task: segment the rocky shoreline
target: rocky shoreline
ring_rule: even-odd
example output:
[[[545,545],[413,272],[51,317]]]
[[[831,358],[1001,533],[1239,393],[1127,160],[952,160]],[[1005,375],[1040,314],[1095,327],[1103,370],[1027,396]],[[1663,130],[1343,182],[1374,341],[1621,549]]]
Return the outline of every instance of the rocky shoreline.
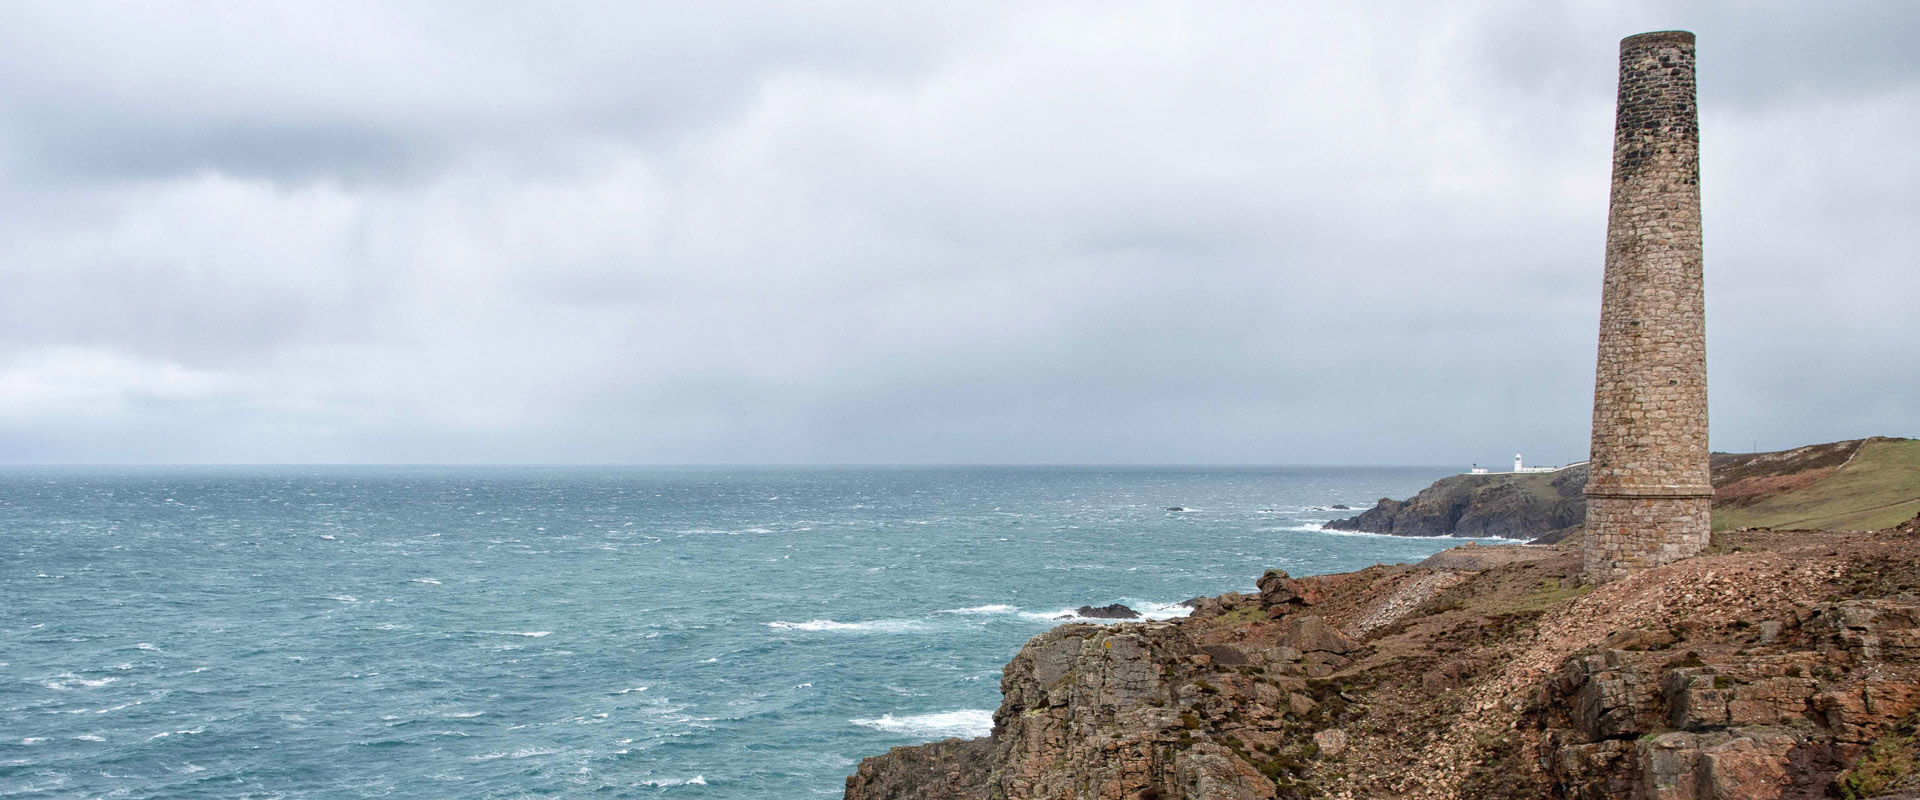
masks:
[[[1920,572],[1914,532],[1817,536],[1745,533],[1718,536],[1710,553],[1597,587],[1581,582],[1578,551],[1558,547],[1461,547],[1422,563],[1300,579],[1270,571],[1254,593],[1198,600],[1191,617],[1161,622],[1062,625],[1030,641],[1005,669],[992,736],[901,748],[864,760],[846,785],[847,800],[939,800],[1265,798],[1722,798],[1907,797],[1920,704]]]

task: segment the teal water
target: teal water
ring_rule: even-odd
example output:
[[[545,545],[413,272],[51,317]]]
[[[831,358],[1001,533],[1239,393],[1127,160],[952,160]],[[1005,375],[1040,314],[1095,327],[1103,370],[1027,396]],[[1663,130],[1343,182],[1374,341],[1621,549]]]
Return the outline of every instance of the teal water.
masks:
[[[1119,602],[1166,617],[1191,596],[1246,589],[1269,566],[1307,575],[1417,559],[1457,542],[1318,532],[1315,523],[1343,514],[1324,507],[1411,495],[1445,470],[1333,468],[1218,469],[14,468],[0,470],[0,797],[567,797],[836,798],[858,759],[903,744],[987,732],[1002,663],[1068,608]]]

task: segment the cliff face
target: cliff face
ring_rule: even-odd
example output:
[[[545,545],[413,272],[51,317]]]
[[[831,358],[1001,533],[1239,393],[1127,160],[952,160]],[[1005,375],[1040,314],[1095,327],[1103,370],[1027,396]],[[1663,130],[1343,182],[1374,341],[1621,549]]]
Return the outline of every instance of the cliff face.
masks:
[[[1559,529],[1580,525],[1586,512],[1583,492],[1588,475],[1586,466],[1575,466],[1555,473],[1472,475],[1459,475],[1441,479],[1405,502],[1382,498],[1375,507],[1351,519],[1328,521],[1325,528],[1410,536],[1493,537],[1531,539]]]
[[[1390,566],[1300,580],[1269,572],[1256,595],[1231,594],[1201,602],[1191,618],[1166,622],[1061,626],[1032,640],[1006,668],[992,737],[903,748],[865,760],[846,786],[849,800],[943,800],[1378,797],[1659,799],[1870,797],[1897,790],[1913,768],[1915,725],[1920,722],[1920,574],[1911,533],[1802,535],[1738,534],[1719,537],[1715,552],[1595,588],[1580,583],[1578,554],[1539,548],[1458,547],[1429,566]]]

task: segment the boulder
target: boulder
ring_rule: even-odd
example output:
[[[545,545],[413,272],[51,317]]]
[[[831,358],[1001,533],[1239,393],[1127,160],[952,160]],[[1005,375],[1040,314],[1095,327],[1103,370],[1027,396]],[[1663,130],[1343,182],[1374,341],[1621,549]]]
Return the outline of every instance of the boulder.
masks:
[[[1337,757],[1347,749],[1348,743],[1348,736],[1344,731],[1337,729],[1327,729],[1315,733],[1312,738],[1321,756],[1331,758]]]
[[[1285,645],[1304,654],[1327,653],[1338,655],[1350,653],[1362,648],[1356,641],[1331,626],[1322,618],[1315,614],[1293,618],[1280,641]]]
[[[1272,609],[1283,606],[1303,606],[1310,603],[1304,585],[1299,581],[1292,579],[1284,570],[1270,569],[1256,582],[1259,592],[1259,600],[1262,606]],[[1274,617],[1279,614],[1269,614]]]
[[[1084,605],[1075,610],[1074,614],[1081,618],[1098,619],[1139,619],[1141,615],[1132,609],[1122,604],[1115,603],[1106,606],[1096,607]]]

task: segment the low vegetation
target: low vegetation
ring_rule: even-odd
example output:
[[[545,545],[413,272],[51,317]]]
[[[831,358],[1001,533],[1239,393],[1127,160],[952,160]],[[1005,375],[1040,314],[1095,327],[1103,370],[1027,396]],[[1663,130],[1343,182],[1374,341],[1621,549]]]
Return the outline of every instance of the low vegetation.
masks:
[[[1716,530],[1744,528],[1847,530],[1877,530],[1891,527],[1920,514],[1920,440],[1876,438],[1864,441],[1845,463],[1823,472],[1812,483],[1743,507],[1715,509],[1713,522]]]

